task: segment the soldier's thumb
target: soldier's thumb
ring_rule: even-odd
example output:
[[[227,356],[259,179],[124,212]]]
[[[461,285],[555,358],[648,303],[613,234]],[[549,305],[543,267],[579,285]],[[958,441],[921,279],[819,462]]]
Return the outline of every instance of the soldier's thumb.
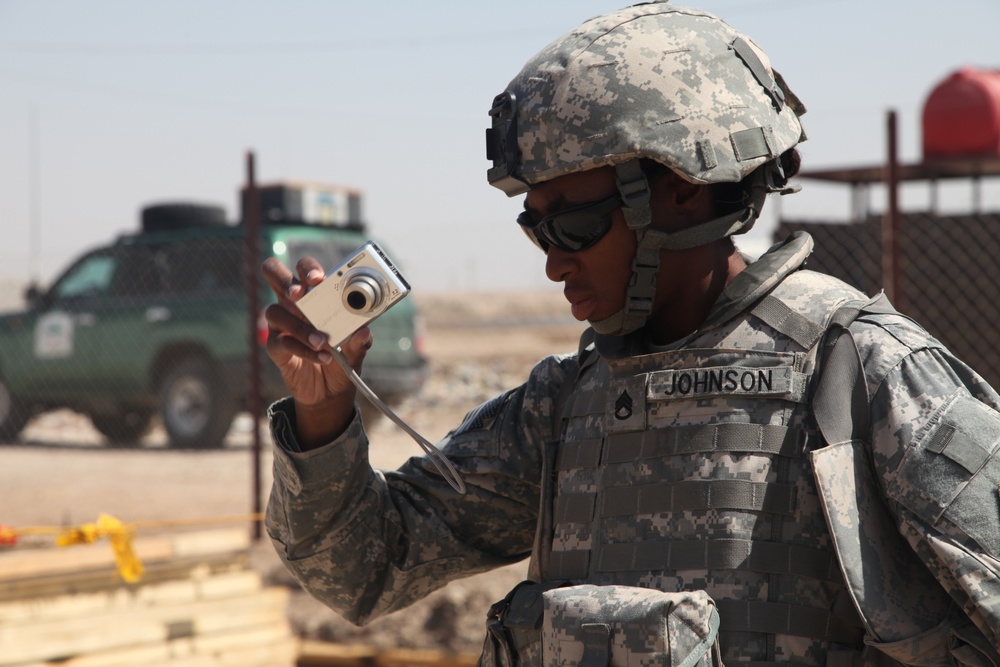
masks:
[[[340,346],[341,350],[351,366],[356,372],[360,372],[363,361],[369,349],[372,347],[374,340],[373,334],[368,327],[362,327]]]

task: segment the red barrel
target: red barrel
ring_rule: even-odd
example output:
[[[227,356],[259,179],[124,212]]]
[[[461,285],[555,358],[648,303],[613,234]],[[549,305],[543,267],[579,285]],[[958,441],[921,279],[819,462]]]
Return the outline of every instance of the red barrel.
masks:
[[[988,70],[965,68],[954,73],[932,90],[925,103],[922,116],[923,138],[923,154],[925,159],[980,156],[989,157],[1000,157],[1000,70]]]

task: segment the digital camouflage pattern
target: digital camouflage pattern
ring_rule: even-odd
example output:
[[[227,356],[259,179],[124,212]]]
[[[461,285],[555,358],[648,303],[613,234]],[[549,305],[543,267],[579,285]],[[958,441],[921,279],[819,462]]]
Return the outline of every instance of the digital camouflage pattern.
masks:
[[[735,182],[805,139],[798,117],[805,110],[770,66],[767,56],[754,42],[714,16],[693,9],[657,2],[638,5],[589,20],[540,51],[505,89],[514,99],[514,126],[519,157],[516,164],[504,164],[515,179],[531,185],[570,173],[644,157],[655,159],[695,183]],[[509,159],[500,148],[493,155],[497,167]],[[527,189],[505,189],[510,195]]]
[[[682,381],[677,369],[730,368],[768,360],[761,368],[784,368],[787,339],[768,350],[744,350],[739,335],[763,343],[773,322],[800,334],[809,329],[766,299],[769,290],[806,275],[811,289],[844,289],[828,278],[795,270],[808,252],[808,239],[801,237],[757,260],[726,289],[701,331],[657,354],[675,365],[653,369],[641,359],[616,361],[610,377],[622,388],[639,372],[657,378],[635,393],[630,409],[601,391],[603,409],[594,407],[592,379],[611,370],[604,358],[590,354],[581,384],[565,400],[574,410],[560,445],[552,414],[564,384],[578,377],[579,355],[552,357],[540,362],[524,385],[504,394],[441,443],[469,486],[468,496],[458,496],[429,462],[416,456],[396,471],[373,471],[367,463],[367,438],[358,419],[334,444],[297,454],[288,402],[271,407],[275,477],[266,526],[286,564],[312,594],[358,624],[401,608],[452,580],[533,555],[531,576],[549,580],[576,561],[556,554],[588,553],[578,584],[636,584],[665,591],[704,590],[716,602],[721,620],[720,642],[724,661],[749,658],[823,665],[833,660],[829,651],[858,648],[861,634],[884,649],[905,664],[941,664],[940,644],[930,649],[908,638],[920,632],[950,641],[950,660],[977,665],[969,656],[998,650],[998,507],[997,394],[923,330],[898,315],[864,315],[851,328],[863,360],[871,410],[870,436],[848,457],[830,457],[832,463],[870,477],[879,492],[877,500],[864,497],[860,507],[880,507],[949,597],[925,587],[928,580],[884,582],[868,551],[859,567],[876,579],[863,582],[876,592],[910,588],[899,600],[921,604],[868,618],[864,628],[849,601],[867,588],[843,597],[844,573],[859,564],[835,559],[833,539],[851,540],[852,521],[850,491],[828,497],[832,518],[845,520],[831,532],[820,520],[819,495],[809,470],[802,464],[803,449],[824,451],[816,433],[806,428],[804,442],[781,434],[798,433],[807,405],[768,396],[758,408],[744,395],[663,398],[666,387],[720,390],[728,378]],[[831,641],[808,636],[808,609],[830,604]],[[747,451],[715,451],[713,429],[722,437],[726,428],[758,430],[741,444]],[[596,446],[581,437],[585,430],[620,421],[639,430],[608,429]],[[778,617],[757,602],[784,605],[786,629],[769,640]],[[600,492],[592,522],[576,520],[591,502],[565,499]],[[785,304],[822,302],[792,288],[781,295]],[[560,495],[548,505],[547,471],[557,469]],[[806,355],[793,351],[792,372],[811,373]],[[723,360],[724,346],[741,351],[743,361]],[[664,439],[644,436],[647,428],[684,436]],[[586,545],[616,556],[591,560]],[[662,483],[647,476],[647,468],[672,475]],[[962,627],[960,606],[976,624]],[[718,412],[712,404],[725,398],[728,408]],[[678,564],[672,571],[649,559]],[[738,507],[762,502],[759,510]]]
[[[633,667],[652,667],[658,665],[672,665],[678,667],[722,667],[717,660],[719,615],[714,603],[703,591],[672,593],[629,587],[581,585],[554,589],[544,594],[544,613],[541,631],[542,663],[550,665],[612,664]]]
[[[849,603],[806,453],[813,434],[807,396],[815,360],[811,351],[826,328],[826,320],[841,303],[866,300],[864,295],[831,278],[799,269],[812,246],[809,238],[799,236],[739,276],[699,330],[668,347],[593,364],[583,375],[567,412],[554,501],[554,527],[549,566],[542,579],[670,591],[704,591],[717,602],[721,618],[720,639],[723,663],[782,660],[800,664],[824,664],[829,650],[860,652],[863,632],[857,613]],[[728,303],[745,305],[735,317]]]
[[[885,495],[899,531],[938,582],[983,633],[995,651],[1000,650],[1000,444],[1000,397],[984,380],[917,325],[907,319],[882,315],[865,316],[851,328],[861,353],[872,406],[871,456],[880,492]],[[1000,656],[993,654],[994,664],[1000,664]]]
[[[703,591],[671,593],[627,586],[612,586],[540,584],[527,581],[521,583],[503,600],[493,605],[488,615],[488,631],[479,667],[514,667],[518,665],[626,665],[640,667],[665,664],[677,667],[721,667],[718,643],[719,614],[712,599]]]

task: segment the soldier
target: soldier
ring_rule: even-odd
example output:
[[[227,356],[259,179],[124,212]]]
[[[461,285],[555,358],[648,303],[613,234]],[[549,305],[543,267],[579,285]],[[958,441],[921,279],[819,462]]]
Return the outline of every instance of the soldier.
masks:
[[[293,272],[273,261],[263,269],[280,302],[268,309],[269,354],[282,370],[292,396],[270,409],[276,467],[266,526],[282,558],[308,591],[357,624],[404,607],[451,580],[530,557],[530,579],[490,610],[483,665],[785,663],[804,666],[878,664],[1000,664],[1000,396],[908,317],[836,280],[802,268],[813,246],[808,235],[796,234],[753,261],[739,253],[731,237],[752,226],[768,193],[791,191],[804,109],[756,43],[709,14],[664,3],[645,3],[590,20],[537,53],[492,103],[488,181],[510,196],[526,194],[518,225],[546,253],[545,274],[563,285],[574,316],[591,324],[577,354],[542,359],[524,383],[477,408],[439,444],[463,477],[468,492],[456,492],[426,458],[413,458],[397,471],[373,471],[367,461],[367,437],[354,406],[354,388],[333,360],[326,340],[298,315],[295,303],[324,273],[308,259]],[[372,338],[362,329],[342,349],[357,369]]]

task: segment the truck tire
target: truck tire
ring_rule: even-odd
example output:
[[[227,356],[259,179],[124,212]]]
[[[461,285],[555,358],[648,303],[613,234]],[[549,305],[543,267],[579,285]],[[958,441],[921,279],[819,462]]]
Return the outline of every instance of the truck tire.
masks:
[[[124,408],[111,413],[91,414],[90,418],[95,428],[104,435],[110,446],[123,448],[130,447],[138,447],[142,438],[150,431],[153,414],[151,410],[141,409]]]
[[[214,205],[187,203],[166,203],[151,205],[143,208],[141,214],[141,222],[142,230],[146,232],[162,231],[188,227],[222,226],[226,225],[226,213],[223,207]]]
[[[187,357],[166,374],[159,387],[159,412],[164,427],[169,437],[169,445],[174,448],[193,449],[221,448],[225,437],[237,412],[236,403],[232,396],[218,380],[218,375],[206,359],[195,357]]]
[[[2,377],[0,377],[0,443],[9,443],[17,440],[20,433],[32,416],[31,412],[26,405],[10,392]]]

